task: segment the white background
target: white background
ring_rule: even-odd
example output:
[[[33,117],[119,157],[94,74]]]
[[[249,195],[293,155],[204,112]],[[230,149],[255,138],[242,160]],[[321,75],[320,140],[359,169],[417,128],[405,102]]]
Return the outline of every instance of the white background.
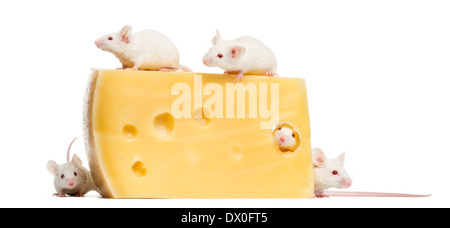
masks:
[[[450,90],[450,3],[446,1],[396,1],[392,0],[364,1],[241,1],[130,1],[0,1],[1,110],[0,153],[0,207],[446,207],[450,206],[449,188]],[[283,77],[301,77],[307,80],[313,146],[319,146],[332,158],[346,151],[346,168],[355,184],[348,190],[433,194],[430,198],[349,198],[258,200],[120,200],[102,199],[95,193],[90,193],[84,198],[54,198],[53,178],[46,169],[47,160],[64,163],[67,146],[74,137],[82,135],[82,103],[87,78],[92,67],[113,68],[121,66],[112,54],[97,49],[92,41],[104,34],[117,31],[125,24],[132,25],[135,31],[150,28],[162,32],[178,46],[181,56],[181,63],[198,72],[223,72],[219,69],[205,67],[200,60],[210,46],[215,30],[219,29],[224,39],[232,39],[242,35],[249,35],[259,38],[275,52],[279,61],[278,73]],[[71,148],[88,164],[81,139]]]

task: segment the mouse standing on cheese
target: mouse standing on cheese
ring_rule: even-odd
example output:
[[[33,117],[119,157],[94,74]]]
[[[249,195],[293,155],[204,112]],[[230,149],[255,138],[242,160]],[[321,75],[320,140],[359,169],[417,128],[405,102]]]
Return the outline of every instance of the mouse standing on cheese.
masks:
[[[105,35],[95,41],[96,46],[100,49],[114,54],[122,63],[122,69],[142,70],[161,71],[175,71],[180,69],[187,72],[191,72],[191,70],[184,66],[180,65],[179,60],[179,52],[175,45],[164,35],[156,31],[148,29],[136,33],[132,33],[132,29],[130,25],[126,25],[118,32]]]
[[[324,198],[332,196],[335,197],[427,197],[431,195],[406,194],[398,193],[363,192],[335,191],[329,191],[326,189],[333,188],[347,188],[352,185],[352,181],[343,166],[344,165],[345,153],[343,153],[336,158],[332,159],[327,159],[323,151],[318,148],[312,149],[312,153],[314,169],[314,191],[316,198]]]
[[[209,51],[203,58],[203,62],[206,66],[213,67],[219,67],[225,70],[225,74],[238,74],[232,77],[236,77],[235,82],[241,81],[244,74],[272,76],[276,76],[277,61],[275,56],[271,49],[269,48],[260,41],[252,37],[245,36],[229,41],[222,40],[222,39],[218,31],[216,31],[216,35],[212,40],[213,47]]]
[[[58,165],[55,161],[50,160],[47,164],[47,168],[49,172],[53,175],[55,175],[54,180],[54,185],[57,193],[53,194],[59,197],[64,197],[68,195],[79,197],[83,196],[88,192],[93,190],[100,193],[98,189],[95,184],[90,172],[86,168],[82,167],[82,163],[80,158],[75,154],[70,162],[70,150],[73,143],[76,139],[76,137],[69,146],[67,153],[67,163],[62,165]]]
[[[299,146],[301,141],[299,135],[290,124],[285,123],[279,125],[274,128],[273,134],[281,152],[289,152],[287,151],[294,152]]]

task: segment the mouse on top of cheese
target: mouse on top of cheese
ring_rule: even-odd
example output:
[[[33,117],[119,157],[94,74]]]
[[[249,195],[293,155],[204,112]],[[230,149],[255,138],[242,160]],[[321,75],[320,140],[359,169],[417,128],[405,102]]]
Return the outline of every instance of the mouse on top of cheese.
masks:
[[[293,152],[299,147],[301,140],[299,136],[299,135],[290,124],[285,123],[279,125],[274,129],[273,134],[277,143],[278,143],[281,152]]]
[[[235,74],[235,82],[242,80],[244,74],[272,76],[279,76],[276,72],[277,65],[277,61],[275,56],[271,49],[257,39],[249,36],[243,36],[230,41],[222,39],[218,31],[216,31],[216,35],[212,40],[213,47],[203,56],[203,63],[209,67],[219,67],[225,70],[225,74]]]
[[[179,60],[180,59],[178,50],[169,38],[162,34],[154,30],[149,29],[134,33],[132,33],[132,27],[126,24],[119,32],[107,34],[101,37],[95,41],[95,45],[100,49],[114,54],[122,63],[122,69],[140,70],[161,71],[172,72],[180,69],[187,72],[191,72],[191,70],[187,67],[180,65]]]

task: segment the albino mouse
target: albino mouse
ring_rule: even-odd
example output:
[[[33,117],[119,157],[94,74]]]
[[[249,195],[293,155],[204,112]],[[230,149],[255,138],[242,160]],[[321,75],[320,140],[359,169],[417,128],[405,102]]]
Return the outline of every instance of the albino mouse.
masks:
[[[161,71],[175,71],[180,69],[184,71],[191,72],[191,70],[184,66],[180,65],[179,60],[180,59],[178,50],[174,44],[164,35],[156,31],[148,29],[136,33],[132,33],[132,29],[130,25],[126,25],[118,32],[105,35],[95,41],[96,46],[100,49],[114,54],[122,63],[122,69],[142,70]]]
[[[314,193],[317,198],[322,198],[332,196],[341,196],[364,197],[427,197],[431,195],[414,195],[410,194],[390,193],[364,192],[331,191],[326,191],[327,189],[332,188],[347,188],[352,185],[352,181],[343,166],[344,166],[345,152],[336,158],[332,159],[326,158],[322,150],[318,148],[314,148],[312,151],[313,162],[314,168],[314,186],[315,190]]]
[[[238,74],[236,76],[235,82],[241,80],[244,74],[262,75],[269,76],[276,76],[277,61],[273,52],[265,45],[260,41],[252,37],[245,36],[229,41],[223,40],[217,30],[216,35],[212,40],[213,47],[209,51],[203,58],[203,62],[206,66],[213,67],[219,67],[225,70],[226,74]]]
[[[298,148],[301,142],[300,136],[298,132],[295,131],[293,127],[289,124],[285,123],[278,125],[274,128],[273,133],[276,142],[279,146],[280,151],[283,152],[289,152],[287,151],[293,152]]]
[[[49,172],[53,175],[55,175],[54,180],[54,185],[57,193],[53,194],[59,197],[65,197],[67,193],[67,195],[80,197],[84,196],[88,192],[93,190],[100,193],[94,182],[89,170],[83,167],[81,160],[77,155],[73,155],[71,162],[70,159],[70,150],[73,143],[77,138],[75,138],[69,146],[67,153],[67,163],[62,165],[58,165],[55,161],[50,160],[47,164],[47,168]]]

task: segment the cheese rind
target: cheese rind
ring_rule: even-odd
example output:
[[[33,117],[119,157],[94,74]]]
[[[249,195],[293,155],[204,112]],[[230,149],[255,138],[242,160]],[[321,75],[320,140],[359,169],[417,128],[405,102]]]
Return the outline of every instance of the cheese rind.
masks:
[[[233,78],[229,75],[194,73],[133,71],[117,70],[93,70],[88,85],[88,90],[85,100],[85,139],[91,173],[103,196],[109,198],[298,198],[313,197],[314,190],[311,152],[309,119],[305,80],[295,78],[276,78],[256,76],[244,76],[243,85],[256,86],[258,99],[265,94],[271,107],[270,99],[274,97],[270,88],[278,86],[278,119],[270,125],[289,122],[300,135],[301,143],[296,151],[287,153],[281,152],[273,137],[272,129],[262,129],[262,122],[273,121],[269,118],[261,118],[262,112],[257,110],[257,117],[251,115],[254,103],[260,106],[262,100],[256,100],[247,94],[245,101],[245,114],[239,113],[239,102],[234,102],[234,118],[227,118],[227,86],[233,85]],[[177,84],[189,89],[174,95],[173,90]],[[187,111],[193,114],[186,118],[173,111]],[[218,105],[223,105],[223,116],[217,115]],[[212,98],[220,93],[221,88],[223,103],[218,102],[220,97]],[[185,99],[183,103],[174,105],[175,100]],[[204,92],[212,88],[217,90]]]

